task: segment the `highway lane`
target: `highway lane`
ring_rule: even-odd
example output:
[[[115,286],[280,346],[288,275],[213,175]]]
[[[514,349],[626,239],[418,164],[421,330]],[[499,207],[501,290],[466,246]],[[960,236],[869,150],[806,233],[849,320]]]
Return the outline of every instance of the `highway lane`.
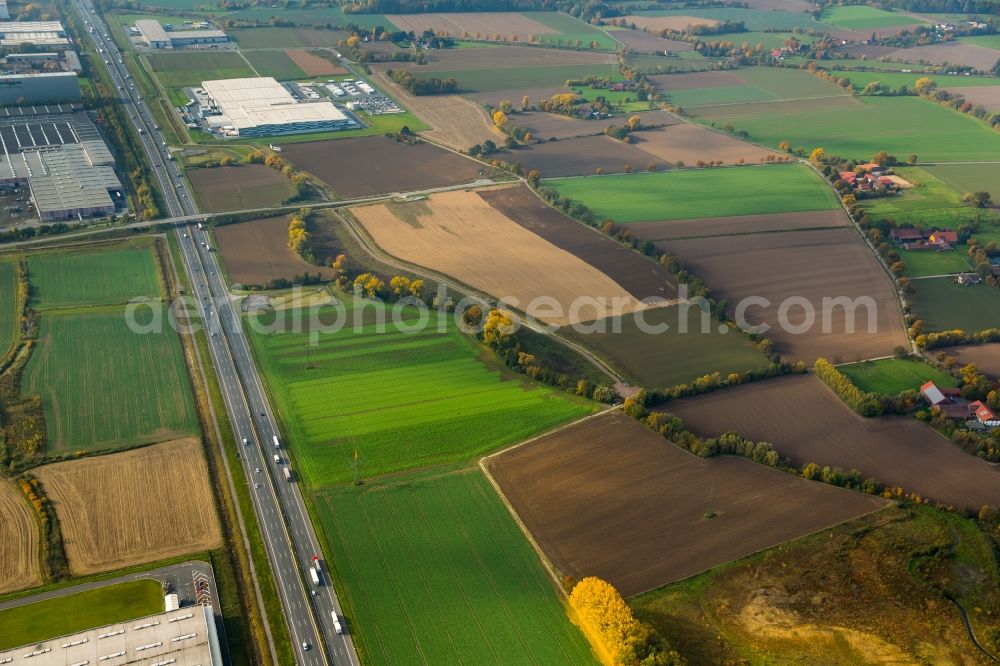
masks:
[[[320,550],[296,483],[285,482],[281,469],[285,450],[278,449],[279,461],[275,463],[272,436],[280,436],[235,307],[204,232],[188,226],[176,228],[184,265],[208,333],[209,346],[234,432],[242,442],[240,457],[281,599],[282,606],[293,641],[296,664],[359,664],[350,634],[337,634],[334,630],[332,612],[342,617],[341,608],[324,565],[321,584],[315,587],[308,578],[308,570]],[[94,28],[90,33],[106,63],[111,81],[118,89],[129,117],[135,125],[154,174],[161,188],[169,217],[175,219],[199,214],[170,156],[165,140],[134,85],[102,18],[94,10],[91,0],[73,0],[83,19]]]

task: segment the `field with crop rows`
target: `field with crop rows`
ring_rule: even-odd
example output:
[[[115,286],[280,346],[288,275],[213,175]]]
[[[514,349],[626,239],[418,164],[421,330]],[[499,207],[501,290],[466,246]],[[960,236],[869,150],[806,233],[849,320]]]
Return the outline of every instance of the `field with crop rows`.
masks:
[[[164,86],[184,87],[189,86],[199,86],[202,81],[233,78],[253,77],[254,73],[241,54],[237,52],[204,51],[198,52],[156,53],[145,55],[150,66]]]
[[[574,400],[561,391],[536,385],[505,370],[483,350],[459,333],[452,319],[440,320],[436,312],[429,312],[428,324],[412,334],[387,322],[381,334],[376,323],[377,305],[362,303],[345,305],[341,331],[321,333],[318,326],[303,321],[303,332],[263,333],[247,322],[254,348],[290,440],[290,446],[305,480],[313,487],[345,482],[352,478],[350,461],[356,449],[363,460],[360,473],[365,478],[414,467],[465,460],[485,452],[525,438],[593,410],[590,404]],[[319,324],[333,328],[338,318],[333,308],[325,310]],[[415,326],[418,314],[414,308],[406,308],[402,325]],[[318,345],[308,346],[311,329],[317,330]]]
[[[581,632],[571,624],[537,556],[493,490],[477,469],[421,477],[415,476],[317,495],[317,508],[328,540],[336,572],[343,582],[351,632],[373,664],[490,664],[583,665],[596,663]]]
[[[15,341],[19,317],[17,310],[17,264],[13,261],[0,261],[0,355],[6,352]]]
[[[942,181],[952,186],[959,193],[982,191],[990,191],[994,202],[1000,202],[1000,164],[943,164],[928,167],[927,170]]]
[[[0,594],[31,587],[41,582],[39,567],[39,526],[30,506],[16,482],[0,478],[0,541]]]
[[[593,210],[597,219],[609,218],[621,223],[831,209],[838,207],[835,194],[814,172],[800,165],[771,165],[763,166],[689,170],[664,173],[639,173],[580,178],[546,180],[545,185],[556,189],[560,195],[585,204]]]
[[[260,77],[273,77],[280,81],[285,81],[306,78],[306,75],[284,51],[242,51],[244,57],[257,72]]]
[[[163,294],[152,249],[148,246],[137,246],[98,251],[48,252],[31,255],[28,260],[32,307],[40,310],[98,305],[123,304],[136,297],[161,298]]]

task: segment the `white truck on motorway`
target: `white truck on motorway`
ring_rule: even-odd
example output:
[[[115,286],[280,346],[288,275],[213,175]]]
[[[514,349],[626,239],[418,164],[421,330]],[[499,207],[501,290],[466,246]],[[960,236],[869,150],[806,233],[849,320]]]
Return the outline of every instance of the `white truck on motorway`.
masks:
[[[273,457],[274,462],[276,463],[280,463],[280,456],[277,454],[276,453]]]
[[[280,448],[279,438],[275,435],[271,437],[275,448],[276,449]]]
[[[319,574],[316,567],[310,567],[309,572],[310,570],[310,577],[314,585],[320,585],[320,581]]]
[[[291,482],[292,480],[292,474],[290,468],[286,467],[283,468],[283,474],[286,481]]]
[[[338,635],[343,634],[343,627],[339,618],[335,611],[331,611],[331,614],[335,631]]]

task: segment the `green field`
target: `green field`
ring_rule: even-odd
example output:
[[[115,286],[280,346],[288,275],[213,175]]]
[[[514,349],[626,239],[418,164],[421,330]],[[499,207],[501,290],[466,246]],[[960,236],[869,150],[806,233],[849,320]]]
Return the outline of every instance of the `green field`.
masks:
[[[919,167],[895,167],[896,174],[912,183],[915,187],[904,190],[898,195],[859,200],[859,206],[875,219],[889,218],[902,222],[911,222],[916,225],[940,225],[953,229],[959,225],[948,222],[959,220],[964,221],[969,214],[974,214],[975,210],[963,203],[961,193],[937,177],[927,168]]]
[[[852,5],[850,6],[833,6],[826,9],[822,15],[822,21],[829,24],[851,30],[862,30],[909,25],[918,25],[927,24],[925,21],[897,12],[891,12],[863,5]]]
[[[134,619],[162,612],[164,607],[163,594],[160,582],[151,579],[105,586],[73,594],[0,611],[0,650],[3,650],[89,629]]]
[[[973,332],[989,328],[1000,327],[1000,291],[984,284],[969,286],[958,285],[952,277],[912,280],[914,290],[911,300],[915,316],[922,321],[924,330],[928,332],[956,329]]]
[[[273,51],[242,51],[243,55],[260,76],[267,77],[273,77],[279,81],[283,81],[307,78],[305,73],[291,59],[285,52],[272,50]]]
[[[667,10],[635,11],[634,16],[668,16],[675,15],[700,17],[720,21],[743,22],[749,31],[760,31],[775,30],[790,31],[796,28],[828,31],[831,27],[817,20],[805,12],[775,11],[729,7],[702,7],[692,6],[679,9]],[[705,41],[712,41],[711,37],[707,37]]]
[[[520,12],[526,17],[544,25],[549,28],[559,31],[558,35],[546,34],[537,36],[539,42],[543,44],[558,45],[574,45],[579,41],[582,48],[590,48],[591,43],[597,41],[599,49],[610,50],[616,50],[621,46],[615,39],[602,29],[598,28],[567,14],[559,12]]]
[[[149,65],[164,86],[174,86],[178,87],[199,86],[203,81],[220,79],[254,77],[254,72],[240,53],[234,52],[205,52],[157,53],[146,55]]]
[[[451,317],[431,312],[428,325],[415,333],[404,333],[389,322],[380,334],[375,323],[378,307],[371,303],[345,305],[345,325],[335,333],[319,333],[317,346],[308,346],[310,322],[302,322],[303,332],[261,333],[248,321],[252,342],[303,477],[313,488],[351,480],[349,460],[356,449],[364,460],[361,475],[370,477],[420,466],[463,461],[530,436],[592,411],[594,406],[555,389],[540,386],[506,370],[477,344],[458,332]],[[324,309],[321,323],[331,326],[336,320],[336,309]],[[406,324],[418,316],[414,308],[406,308]]]
[[[840,205],[835,194],[815,172],[802,165],[788,164],[686,170],[652,173],[640,173],[545,180],[545,185],[556,189],[560,195],[585,204],[592,209],[597,219],[612,219],[620,223],[832,209]]]
[[[993,34],[989,35],[984,35],[961,37],[958,38],[959,41],[997,50],[1000,50],[1000,34]]]
[[[246,28],[233,30],[228,33],[243,49],[287,47],[335,47],[340,40],[346,39],[348,35],[343,31],[303,28],[279,27],[260,27],[258,28]]]
[[[14,343],[16,338],[19,316],[17,309],[17,264],[12,260],[0,261],[0,356],[4,355]]]
[[[164,320],[163,333],[140,334],[129,330],[123,309],[107,310],[96,308],[92,314],[43,314],[40,319],[39,337],[26,368],[23,392],[41,394],[50,451],[65,453],[80,450],[94,451],[109,448],[163,441],[198,434],[199,426],[179,338]],[[158,313],[166,320],[166,306],[157,306]]]
[[[569,620],[539,559],[486,479],[477,469],[400,479],[317,495],[316,504],[337,576],[341,579],[350,630],[370,664],[487,664],[584,665],[596,663],[582,634]]]
[[[145,7],[156,7],[168,10],[175,10],[192,11],[204,6],[214,6],[216,3],[204,0],[144,0],[142,4]],[[169,21],[169,17],[165,20]]]
[[[355,14],[345,15],[340,6],[322,7],[323,6],[301,8],[280,6],[282,7],[255,6],[225,13],[226,18],[238,21],[260,22],[267,23],[270,19],[275,18],[290,21],[297,25],[328,25],[340,26],[350,23],[369,28],[380,26],[390,30],[397,30],[396,26],[384,16],[379,14]]]
[[[895,90],[905,85],[913,90],[917,80],[924,77],[929,78],[936,82],[940,88],[945,88],[963,86],[993,86],[1000,85],[1000,78],[980,76],[967,76],[917,72],[906,73],[881,71],[875,72],[838,70],[830,70],[830,73],[839,77],[845,77],[849,78],[856,91],[860,92],[869,82],[878,81]]]
[[[847,95],[847,91],[833,83],[819,78],[803,70],[783,68],[748,67],[732,73],[746,83],[740,84],[663,91],[670,101],[683,107],[690,107],[751,102],[825,97]]]
[[[905,277],[916,277],[953,274],[973,269],[968,256],[960,247],[949,251],[923,250],[910,250],[898,249],[901,259],[906,266]]]
[[[591,75],[620,79],[616,65],[585,64],[575,65],[520,67],[500,67],[488,69],[432,70],[419,67],[413,70],[414,75],[423,78],[443,78],[454,77],[458,82],[460,92],[466,93],[479,92],[489,92],[522,88],[526,89],[563,86],[568,79],[582,78]]]
[[[802,43],[811,43],[817,40],[817,36],[807,34],[786,32],[775,32],[747,31],[745,32],[721,33],[703,37],[710,42],[729,41],[738,46],[747,45],[752,48],[759,44],[768,49],[782,48],[788,39],[793,38]]]
[[[906,390],[919,390],[920,386],[931,380],[941,387],[955,387],[960,383],[956,378],[916,358],[887,358],[838,366],[837,369],[862,391],[890,395],[896,395]]]
[[[566,335],[592,349],[642,386],[657,388],[669,388],[718,371],[724,379],[729,373],[764,368],[768,363],[746,336],[729,329],[724,333],[719,333],[719,322],[711,319],[706,333],[702,333],[700,309],[693,307],[688,311],[687,333],[680,332],[680,310],[676,306],[649,310],[643,313],[643,321],[652,327],[667,324],[670,328],[662,333],[648,333],[641,330],[635,316],[621,317],[621,331],[615,334],[609,322],[607,332],[582,333],[567,330]]]
[[[147,246],[98,251],[50,252],[31,255],[28,260],[32,307],[39,310],[97,305],[122,304],[136,297],[159,298],[163,295],[152,250]]]
[[[987,191],[991,193],[995,205],[1000,203],[1000,164],[954,164],[940,165],[928,167],[929,171],[935,176],[952,187],[959,193],[982,191]]]
[[[748,106],[745,115],[727,115],[725,121],[737,129],[748,131],[754,141],[774,146],[787,139],[793,147],[811,148],[821,145],[827,153],[853,159],[867,159],[882,149],[903,159],[910,154],[916,153],[921,161],[993,161],[1000,152],[1000,135],[981,121],[926,100],[914,97],[859,97],[860,105],[823,109],[802,109],[795,103],[786,104],[785,113],[770,107],[763,113],[754,113],[753,106]],[[870,129],[872,118],[891,118],[893,122],[884,122]]]

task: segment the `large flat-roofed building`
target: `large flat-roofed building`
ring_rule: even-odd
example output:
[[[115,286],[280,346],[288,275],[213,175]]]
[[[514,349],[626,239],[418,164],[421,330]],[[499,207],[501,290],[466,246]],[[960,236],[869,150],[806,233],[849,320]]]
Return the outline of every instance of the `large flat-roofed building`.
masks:
[[[77,74],[71,70],[62,72],[36,72],[12,74],[0,74],[0,105],[19,104],[31,104],[47,102],[72,102],[81,100],[81,93]]]
[[[0,652],[0,663],[12,666],[55,666],[111,664],[115,666],[128,666],[133,664],[183,666],[222,666],[223,662],[212,607],[199,605],[175,610],[39,642]]]
[[[224,43],[230,40],[224,31],[212,29],[169,31],[158,21],[151,19],[140,19],[135,22],[135,28],[139,33],[141,40],[151,48],[158,49],[169,49],[200,44]]]
[[[11,47],[29,43],[41,46],[66,46],[71,43],[62,25],[57,21],[31,21],[27,22],[13,21],[0,23],[0,47]]]
[[[0,186],[28,185],[38,217],[44,222],[115,214],[124,202],[121,183],[114,170],[114,159],[96,128],[85,113],[68,106],[55,105],[38,107],[14,107],[0,110]]]
[[[203,118],[210,129],[228,135],[251,136],[264,136],[348,129],[359,127],[357,122],[328,101],[312,102],[300,102],[282,85],[271,77],[205,81],[202,85],[209,108],[218,115],[207,115]]]

